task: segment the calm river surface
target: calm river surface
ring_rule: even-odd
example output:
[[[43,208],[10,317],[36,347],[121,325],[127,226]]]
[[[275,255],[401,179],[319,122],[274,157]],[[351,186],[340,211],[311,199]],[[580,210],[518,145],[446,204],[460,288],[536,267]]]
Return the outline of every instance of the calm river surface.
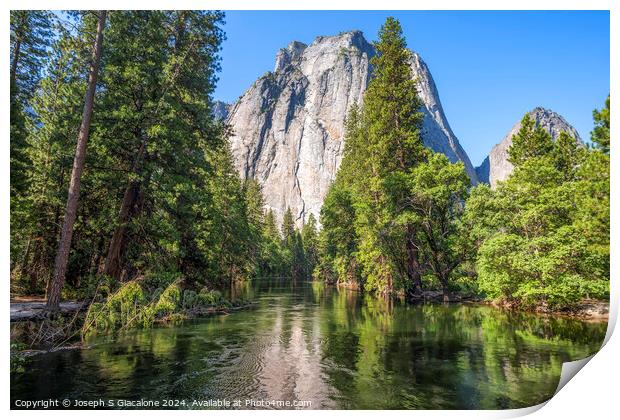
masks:
[[[182,400],[187,404],[178,408],[200,408],[200,401],[242,400],[242,409],[246,400],[311,401],[310,408],[385,409],[519,408],[543,402],[552,396],[559,380],[562,363],[588,356],[599,349],[606,331],[606,323],[590,323],[564,319],[551,319],[524,313],[510,313],[486,306],[465,304],[412,306],[387,303],[355,292],[338,290],[315,283],[292,284],[290,280],[257,280],[240,292],[257,302],[254,309],[147,330],[135,330],[116,337],[99,337],[91,340],[89,349],[64,351],[33,357],[25,367],[25,373],[11,375],[11,400],[66,399]]]

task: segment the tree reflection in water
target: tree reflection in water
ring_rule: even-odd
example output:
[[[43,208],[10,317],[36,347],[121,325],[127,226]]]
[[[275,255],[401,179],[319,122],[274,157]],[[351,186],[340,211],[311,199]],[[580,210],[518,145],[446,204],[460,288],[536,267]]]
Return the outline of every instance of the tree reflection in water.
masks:
[[[313,408],[423,408],[430,409],[469,408],[492,409],[530,406],[547,400],[555,392],[563,362],[586,357],[599,349],[605,334],[607,323],[591,323],[568,319],[554,319],[521,312],[509,312],[483,305],[457,304],[448,305],[430,304],[412,306],[390,302],[347,290],[340,290],[317,283],[293,283],[287,279],[265,279],[236,286],[230,293],[256,300],[255,309],[176,325],[131,331],[119,336],[93,338],[90,349],[53,353],[33,358],[23,373],[11,376],[11,399],[78,398],[82,399],[115,398],[140,399],[243,399],[311,400]]]

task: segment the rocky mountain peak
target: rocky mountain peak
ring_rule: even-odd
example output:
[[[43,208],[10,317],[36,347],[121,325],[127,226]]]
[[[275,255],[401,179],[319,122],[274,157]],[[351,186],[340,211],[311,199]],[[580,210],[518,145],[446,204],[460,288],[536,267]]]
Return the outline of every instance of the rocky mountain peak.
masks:
[[[358,30],[351,30],[342,32],[336,35],[328,36],[317,36],[311,45],[314,46],[322,45],[332,47],[351,47],[359,49],[361,51],[375,53],[371,45],[365,38],[362,31]]]
[[[276,57],[275,63],[274,72],[278,72],[284,70],[286,67],[299,59],[308,45],[298,41],[292,41],[286,48],[282,48],[277,52]]]
[[[294,41],[276,54],[275,71],[259,78],[229,110],[227,121],[232,127],[231,147],[237,168],[243,177],[253,177],[261,184],[267,207],[273,210],[280,221],[287,208],[291,208],[300,227],[311,213],[318,219],[323,200],[340,164],[344,147],[344,121],[352,103],[361,104],[371,75],[370,59],[375,53],[373,46],[365,39],[362,32],[356,30],[329,36],[319,36],[309,45]],[[475,170],[451,129],[444,114],[435,84],[427,66],[418,54],[412,53],[412,72],[418,83],[418,87],[424,106],[423,140],[427,146],[446,155],[453,162],[462,161],[473,183],[477,182]]]
[[[521,120],[519,120],[502,140],[502,141],[494,146],[488,156],[476,170],[479,181],[490,183],[492,188],[495,188],[498,182],[507,179],[514,169],[513,165],[508,160],[508,149],[512,143],[512,137],[521,129]],[[555,141],[563,130],[580,142],[582,141],[577,131],[559,114],[549,109],[541,107],[536,107],[528,113],[534,121],[536,126],[540,126],[550,133]]]

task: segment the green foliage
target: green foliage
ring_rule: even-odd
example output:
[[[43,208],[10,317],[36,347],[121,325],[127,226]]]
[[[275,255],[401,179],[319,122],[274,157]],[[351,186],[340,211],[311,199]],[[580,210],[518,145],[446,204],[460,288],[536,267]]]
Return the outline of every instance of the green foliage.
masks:
[[[437,153],[431,153],[428,161],[419,165],[412,170],[409,179],[405,180],[409,188],[410,215],[405,216],[409,219],[416,221],[417,235],[416,243],[421,244],[423,259],[427,262],[430,272],[440,283],[443,290],[447,292],[450,287],[449,283],[454,270],[467,258],[468,244],[462,241],[462,227],[461,220],[464,210],[464,202],[467,198],[470,182],[462,163],[451,164],[445,155]]]
[[[142,278],[138,281],[131,281],[123,285],[113,294],[109,296],[102,302],[92,304],[85,319],[82,334],[88,334],[105,331],[113,331],[140,326],[146,328],[151,327],[156,320],[178,320],[186,318],[187,314],[191,314],[212,308],[230,307],[231,303],[226,300],[219,291],[203,289],[198,292],[191,289],[182,290],[180,286],[182,282],[178,279],[171,282],[165,279],[154,279]]]
[[[350,156],[363,163],[347,160],[348,165],[360,165],[351,178],[356,219],[354,223],[359,241],[356,256],[360,264],[366,290],[388,295],[400,290],[410,289],[421,272],[415,267],[419,262],[419,256],[407,255],[407,251],[415,239],[414,221],[406,207],[408,192],[407,183],[401,181],[407,178],[411,169],[427,159],[427,150],[424,146],[421,137],[422,114],[420,110],[422,103],[417,92],[416,81],[412,78],[409,55],[399,22],[389,17],[379,32],[379,41],[376,46],[378,54],[373,59],[373,78],[365,95],[357,133],[353,133],[354,141]]]
[[[11,97],[17,96],[20,102],[25,103],[34,95],[45,66],[45,61],[47,57],[47,50],[50,46],[53,39],[54,18],[52,12],[39,10],[11,10],[10,15],[10,41],[11,63]]]
[[[27,141],[29,126],[36,123],[36,116],[31,109],[31,101],[40,83],[48,54],[47,49],[52,47],[54,19],[51,12],[34,10],[11,10],[10,15],[10,159],[10,182],[12,203],[22,195],[28,186],[27,171],[31,164],[27,152]]]
[[[330,187],[321,210],[321,221],[323,229],[320,234],[321,248],[322,255],[327,256],[332,256],[353,254],[356,249],[356,236],[354,227],[355,211],[350,191],[343,187],[341,182],[337,179],[335,183]]]
[[[342,176],[343,172],[339,170],[337,178],[328,191],[323,204],[320,218],[322,226],[318,241],[319,260],[314,273],[314,277],[328,283],[348,283],[352,278],[357,279],[357,272],[350,273],[349,266],[355,266],[355,255],[357,248],[357,238],[355,228],[355,212],[350,191],[343,186]]]
[[[592,137],[598,150],[589,150],[565,132],[555,140],[526,113],[509,149],[509,160],[515,167],[512,176],[493,190],[485,184],[471,189],[462,164],[451,164],[446,157],[424,148],[420,136],[420,103],[407,65],[408,55],[398,22],[388,19],[381,30],[371,80],[362,107],[352,106],[346,124],[344,157],[336,179],[327,194],[321,213],[322,230],[319,236],[319,259],[313,276],[328,282],[360,282],[366,290],[388,295],[397,291],[414,298],[423,288],[443,288],[444,296],[453,290],[468,294],[474,293],[524,306],[568,307],[587,297],[606,298],[609,288],[609,163],[608,149],[609,100],[604,110],[595,112],[596,127]]]
[[[142,324],[204,306],[230,305],[217,290],[254,275],[306,275],[310,268],[301,236],[291,222],[283,244],[273,213],[264,214],[264,202],[259,184],[253,180],[242,180],[235,168],[228,141],[230,128],[211,117],[212,97],[219,69],[219,51],[223,38],[223,13],[215,11],[111,11],[105,29],[103,53],[74,236],[69,259],[64,297],[95,298],[86,330],[110,330]],[[11,116],[16,120],[11,132],[24,136],[24,186],[11,202],[11,275],[13,292],[41,293],[51,274],[79,125],[95,18],[90,12],[62,13],[53,32],[38,40],[40,47],[52,45],[36,72],[17,72],[33,76],[31,88],[25,97],[32,115],[25,115],[22,103]],[[30,51],[21,63],[25,65],[43,57]],[[42,16],[37,25],[40,35],[47,27]],[[174,281],[183,277],[183,292]]]
[[[565,182],[574,181],[577,175],[578,169],[584,160],[585,148],[577,142],[577,140],[565,132],[561,132],[557,139],[553,148],[550,153],[555,167],[563,176]]]
[[[539,128],[534,128],[525,116],[522,129],[513,139],[513,146],[509,150],[511,162],[515,163],[514,173],[494,191],[485,186],[475,187],[467,202],[463,223],[467,228],[463,237],[475,245],[475,256],[478,284],[481,291],[492,299],[503,300],[526,307],[543,306],[554,308],[570,307],[584,298],[607,298],[609,290],[609,156],[598,150],[588,150],[566,133],[561,133],[556,142],[549,144],[550,136],[538,134]]]
[[[155,317],[157,318],[172,314],[178,309],[181,302],[181,291],[178,285],[173,283],[165,289],[163,291],[160,295],[153,307],[151,306]]]
[[[52,49],[44,67],[41,61],[44,56],[43,51],[31,57],[19,55],[38,68],[23,70],[28,74],[25,85],[21,87],[22,94],[12,96],[11,119],[20,118],[19,127],[11,125],[11,252],[12,276],[16,284],[21,284],[28,293],[40,292],[51,274],[62,209],[67,196],[67,186],[83,104],[84,80],[76,75],[79,71],[77,61],[88,60],[76,46],[81,45],[82,41],[80,34],[72,35],[60,29],[56,37],[37,41],[38,48],[44,49],[51,44]],[[18,70],[16,84],[23,77]],[[46,66],[45,74],[40,70]],[[40,80],[41,73],[46,75]],[[13,136],[19,130],[19,136]]]
[[[198,303],[198,294],[193,290],[188,289],[183,291],[182,304],[182,308],[186,310],[189,309],[194,308]]]
[[[97,331],[110,330],[152,323],[151,314],[146,311],[148,302],[148,298],[140,284],[134,280],[125,284],[117,291],[106,299],[103,303],[93,303],[90,308],[84,321],[83,333],[86,334]]]
[[[610,150],[610,96],[608,95],[605,103],[605,107],[599,111],[600,110],[593,110],[593,117],[595,126],[591,134],[591,140],[602,153],[609,154]]]
[[[425,148],[421,136],[423,114],[400,22],[389,17],[381,29],[372,63],[373,74],[361,108],[354,103],[347,117],[343,161],[321,209],[320,226],[311,214],[299,232],[290,208],[282,216],[281,230],[273,210],[265,211],[261,188],[255,180],[242,180],[234,166],[229,143],[230,128],[212,118],[212,98],[220,65],[219,51],[223,40],[223,13],[214,11],[111,11],[107,24],[86,163],[67,273],[66,297],[97,297],[88,315],[85,332],[143,325],[199,307],[228,304],[217,291],[252,276],[285,276],[303,280],[312,275],[328,282],[359,283],[367,290],[387,295],[419,293],[421,286],[478,290],[493,298],[508,299],[529,304],[570,305],[582,296],[606,297],[609,274],[609,97],[603,110],[594,112],[593,151],[563,132],[554,144],[549,134],[526,115],[508,153],[515,168],[513,176],[494,191],[482,185],[468,193],[469,182],[462,167]],[[41,293],[51,275],[82,109],[95,16],[87,11],[55,14],[37,11],[11,11],[11,288],[20,293]],[[475,277],[480,283],[473,285],[464,279]]]
[[[244,271],[235,256],[245,256],[245,250],[240,250],[247,239],[244,235],[232,236],[231,231],[243,232],[245,210],[241,182],[233,168],[223,126],[209,118],[215,73],[219,67],[217,52],[223,37],[220,27],[222,13],[193,11],[139,11],[111,13],[106,39],[101,83],[106,92],[99,102],[103,112],[96,115],[110,119],[104,130],[96,132],[102,158],[123,170],[115,174],[104,172],[110,194],[115,197],[126,196],[128,200],[114,201],[113,230],[105,236],[121,235],[119,264],[131,267],[128,276],[153,267],[163,271],[174,270],[182,273],[190,283],[203,281],[204,277],[226,281],[228,276],[235,276]],[[162,27],[176,28],[172,31],[162,31]],[[127,207],[136,210],[124,212]]]
[[[295,239],[295,226],[292,212],[289,206],[283,215],[282,224],[282,229],[281,227],[282,235],[282,239],[285,246],[291,247]]]
[[[21,373],[25,371],[24,367],[26,359],[22,352],[27,348],[25,344],[21,343],[16,343],[12,342],[10,345],[10,373]]]
[[[271,208],[265,215],[264,221],[263,232],[264,236],[272,241],[276,242],[280,242],[281,238],[280,233],[277,226],[275,216]]]
[[[205,290],[201,290],[197,297],[198,305],[213,306],[224,303],[224,299],[220,291],[215,290],[211,291]]]
[[[92,295],[104,273],[117,282],[110,291],[134,278],[153,274],[161,279],[167,272],[184,276],[188,285],[198,290],[203,286],[217,288],[252,275],[260,264],[263,223],[262,194],[256,182],[241,180],[234,166],[227,139],[229,128],[211,118],[212,96],[219,68],[219,50],[224,34],[221,29],[223,13],[210,11],[111,11],[106,29],[100,74],[72,248],[69,259],[66,295]],[[27,97],[32,114],[19,128],[26,135],[23,193],[11,200],[11,260],[14,289],[32,293],[41,292],[51,274],[75,146],[82,108],[92,34],[97,20],[88,12],[64,13],[52,35],[42,36],[52,47],[37,71],[20,74],[45,75]],[[42,59],[40,54],[28,53],[23,65]],[[108,270],[110,256],[116,258],[117,268]],[[45,26],[42,19],[36,28]]]
[[[420,110],[422,103],[417,91],[416,83],[412,76],[410,64],[411,54],[407,48],[400,24],[395,18],[388,18],[380,30],[378,42],[376,46],[377,53],[371,60],[373,71],[373,78],[364,97],[363,117],[367,128],[370,151],[378,156],[370,160],[371,166],[379,177],[395,170],[404,170],[414,165],[424,158],[425,150],[421,140],[420,133],[423,116]]]
[[[509,158],[509,162],[516,166],[520,165],[530,158],[544,156],[550,153],[553,149],[553,141],[551,135],[541,126],[536,123],[529,114],[526,114],[521,121],[521,126],[518,132],[513,136],[511,145],[508,150]]]
[[[424,146],[421,136],[423,116],[420,109],[422,105],[410,67],[411,53],[407,50],[400,25],[394,18],[388,18],[381,29],[376,47],[378,54],[372,59],[373,73],[362,107],[352,106],[346,122],[344,157],[336,179],[326,197],[321,213],[320,256],[315,276],[331,282],[362,282],[366,290],[386,295],[404,293],[409,297],[421,293],[422,277],[433,276],[447,293],[451,273],[464,259],[458,245],[458,222],[469,185],[463,166],[451,164],[445,157],[434,153]]]
[[[404,257],[406,245],[413,239],[413,221],[408,218],[409,212],[401,206],[407,199],[408,193],[406,183],[399,182],[407,177],[411,168],[426,160],[427,150],[423,145],[420,133],[423,116],[420,111],[421,103],[409,64],[411,57],[406,45],[399,22],[389,17],[381,29],[376,47],[378,53],[373,59],[373,77],[364,98],[364,105],[359,112],[354,107],[347,125],[347,146],[341,168],[344,188],[349,189],[355,213],[355,236],[357,240],[355,258],[360,265],[365,289],[388,295],[408,286],[412,281],[410,265],[416,263]]]
[[[312,213],[308,216],[308,221],[303,226],[301,230],[301,241],[305,258],[305,263],[304,272],[306,277],[310,277],[318,261],[318,240],[317,221]]]

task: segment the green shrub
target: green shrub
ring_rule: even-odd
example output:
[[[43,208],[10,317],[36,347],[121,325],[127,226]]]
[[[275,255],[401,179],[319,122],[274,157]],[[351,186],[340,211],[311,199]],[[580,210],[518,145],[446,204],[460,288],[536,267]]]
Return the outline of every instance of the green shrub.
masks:
[[[197,296],[200,305],[207,306],[214,306],[222,302],[223,298],[221,292],[215,290],[211,291],[204,289],[203,288]]]
[[[124,326],[131,326],[139,324],[142,319],[141,313],[148,300],[141,286],[136,281],[131,281],[122,286],[117,292],[108,297],[105,302],[92,304],[87,314],[84,324],[83,333],[105,330],[112,330],[120,328]]]
[[[161,294],[154,307],[154,313],[156,318],[164,316],[169,315],[177,311],[180,306],[181,302],[181,290],[179,286],[173,283],[164,290]]]
[[[22,352],[22,351],[26,349],[26,345],[22,343],[10,343],[10,369],[11,373],[19,373],[24,372],[24,367],[26,359]]]
[[[198,295],[195,291],[187,289],[183,293],[183,300],[182,305],[183,309],[191,309],[199,305]]]

